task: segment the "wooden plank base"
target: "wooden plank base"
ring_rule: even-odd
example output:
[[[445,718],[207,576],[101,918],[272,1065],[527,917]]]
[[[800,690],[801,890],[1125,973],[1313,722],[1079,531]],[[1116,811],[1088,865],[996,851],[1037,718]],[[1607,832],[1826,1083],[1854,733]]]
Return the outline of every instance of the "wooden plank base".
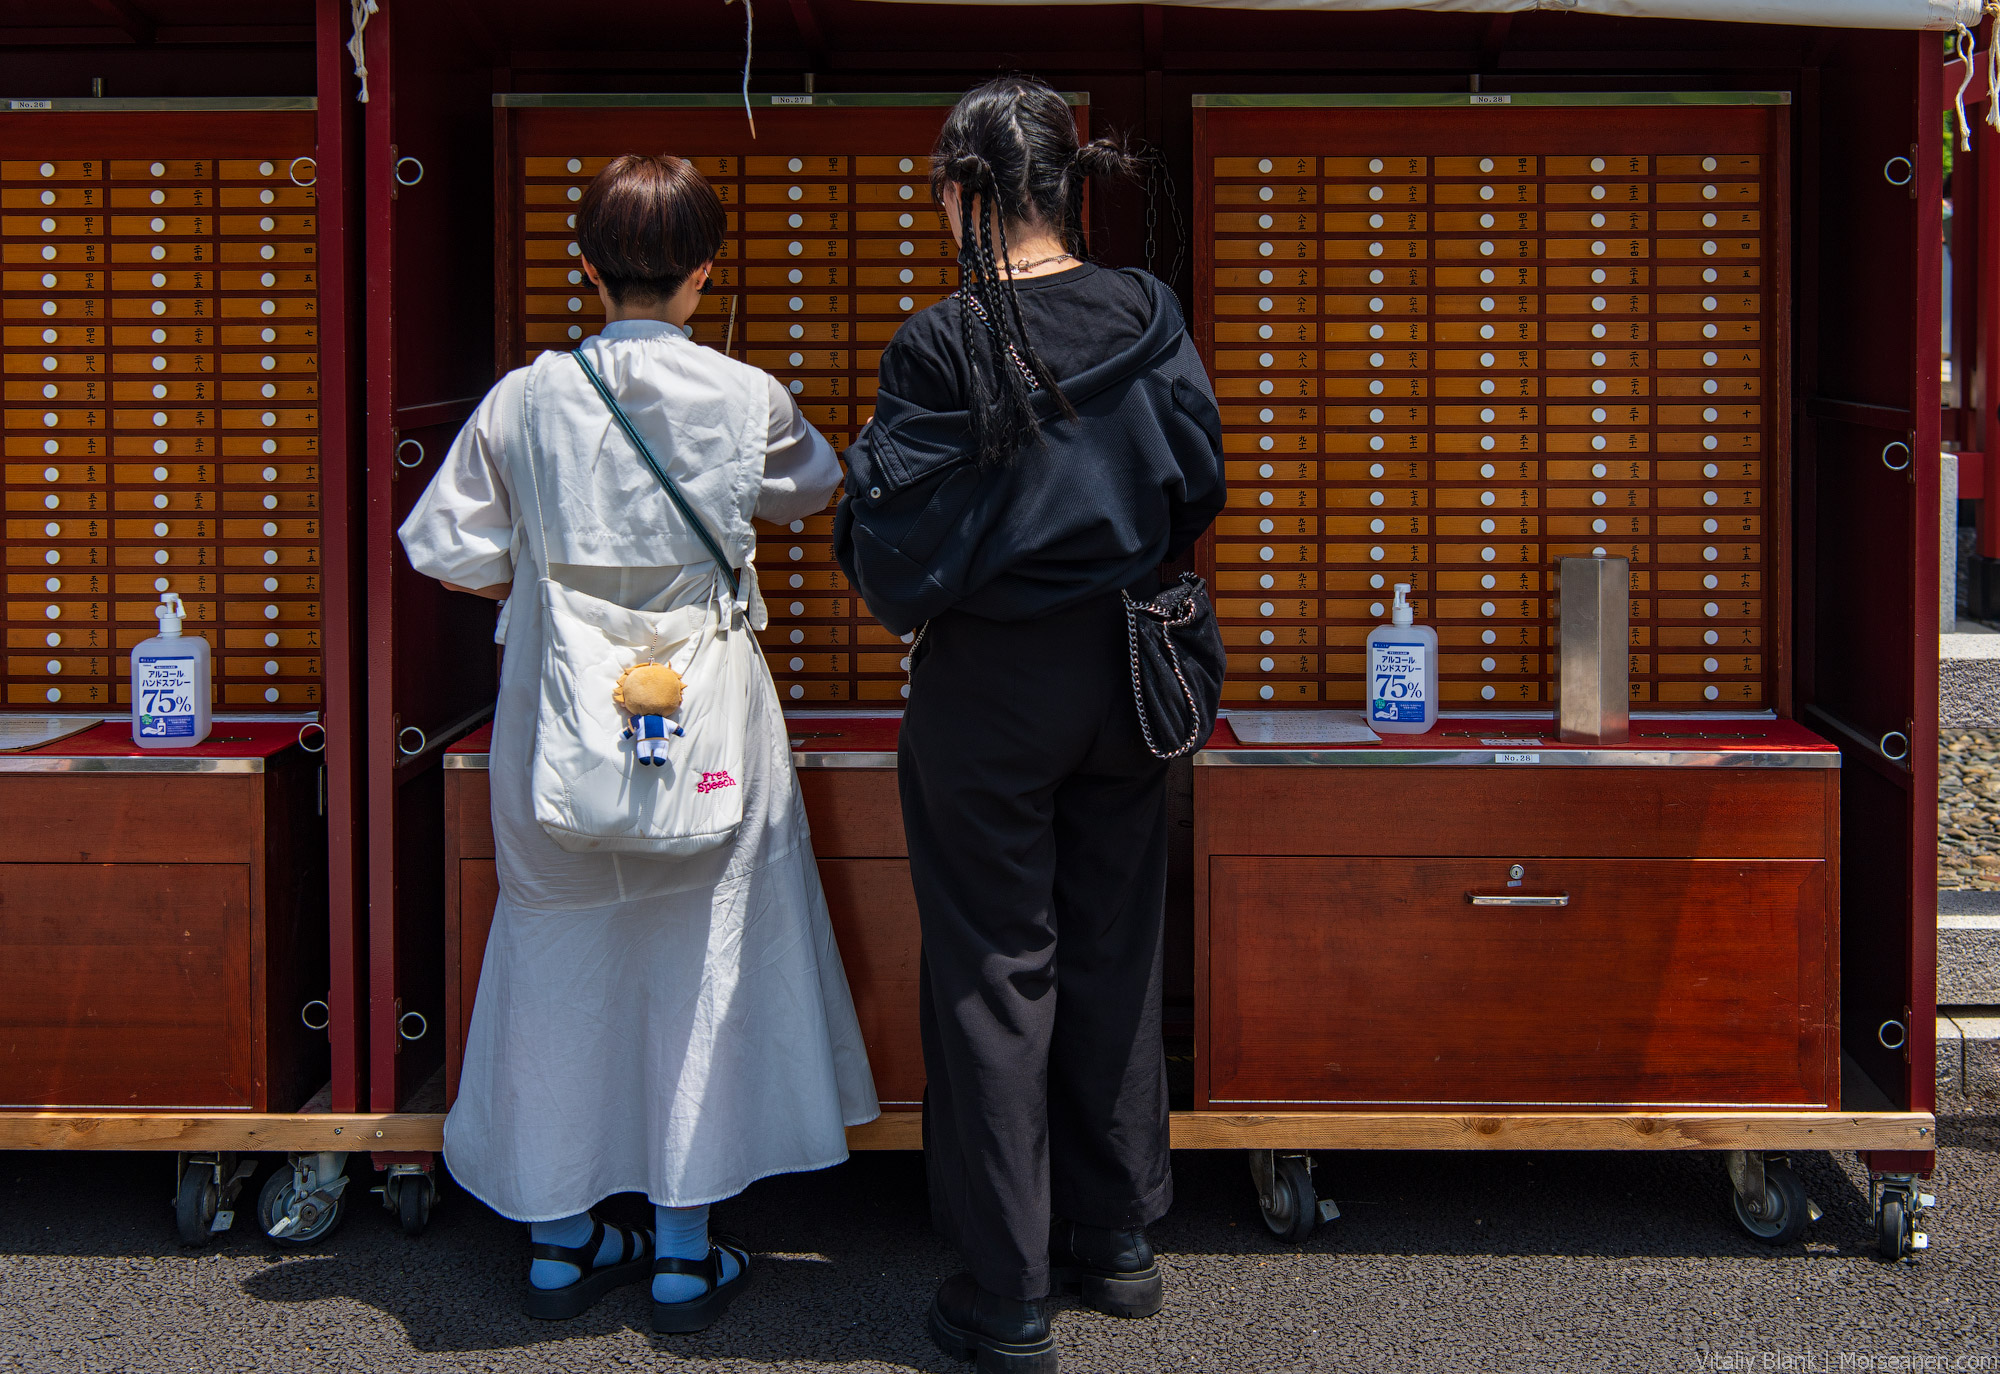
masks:
[[[1824,1112],[1568,1114],[1312,1113],[1255,1115],[1178,1111],[1172,1115],[1172,1144],[1175,1149],[1649,1150],[1805,1149],[1935,1150],[1935,1117],[1921,1112]],[[444,1142],[442,1114],[271,1115],[97,1114],[54,1112],[0,1112],[0,1150],[303,1150],[440,1151]],[[846,1132],[852,1150],[920,1150],[922,1120],[917,1112],[891,1112]]]
[[[1526,1150],[1935,1149],[1935,1118],[1922,1112],[1801,1112],[1543,1113],[1496,1113],[1473,1115],[1415,1112],[1249,1114],[1174,1112],[1170,1121],[1174,1149],[1293,1149]],[[847,1130],[850,1149],[917,1149],[922,1145],[919,1113],[887,1113],[873,1122]]]
[[[248,1114],[104,1113],[0,1111],[0,1150],[233,1151],[438,1151],[442,1150],[444,1114]]]

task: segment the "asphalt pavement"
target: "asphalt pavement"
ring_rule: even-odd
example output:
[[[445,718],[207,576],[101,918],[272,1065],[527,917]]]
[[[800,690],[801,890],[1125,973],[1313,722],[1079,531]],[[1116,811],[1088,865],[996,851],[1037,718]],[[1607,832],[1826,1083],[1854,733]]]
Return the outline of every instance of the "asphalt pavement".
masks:
[[[1865,1178],[1852,1155],[1795,1157],[1810,1194],[1827,1212],[1800,1244],[1772,1251],[1736,1228],[1719,1157],[1699,1154],[1320,1154],[1315,1182],[1343,1212],[1299,1248],[1277,1244],[1264,1229],[1240,1152],[1177,1153],[1175,1210],[1154,1229],[1169,1283],[1167,1310],[1151,1321],[1116,1321],[1066,1302],[1055,1317],[1065,1371],[1506,1370],[2000,1370],[2000,1117],[1942,1118],[1930,1249],[1911,1263],[1874,1258]],[[717,1223],[756,1252],[756,1282],[719,1325],[696,1337],[654,1337],[642,1288],[624,1289],[572,1323],[533,1323],[518,1313],[526,1235],[460,1192],[446,1190],[425,1236],[409,1239],[358,1182],[345,1223],[314,1250],[275,1252],[253,1229],[249,1193],[237,1227],[205,1250],[184,1250],[173,1237],[171,1155],[0,1154],[0,1369],[46,1374],[107,1374],[111,1371],[574,1371],[682,1368],[822,1374],[966,1370],[931,1347],[921,1320],[933,1286],[957,1266],[928,1227],[919,1156],[870,1153],[821,1174],[767,1180],[717,1210]],[[643,1216],[639,1198],[609,1204]]]

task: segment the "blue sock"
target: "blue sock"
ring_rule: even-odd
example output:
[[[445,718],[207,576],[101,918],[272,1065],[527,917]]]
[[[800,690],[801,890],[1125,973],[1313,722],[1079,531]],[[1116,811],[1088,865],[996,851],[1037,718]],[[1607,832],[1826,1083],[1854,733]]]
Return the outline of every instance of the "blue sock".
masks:
[[[709,1206],[683,1208],[655,1207],[656,1227],[656,1258],[676,1258],[697,1261],[707,1258],[711,1245],[708,1229]],[[658,1274],[653,1277],[652,1294],[655,1301],[669,1303],[688,1301],[702,1296],[707,1290],[703,1278],[679,1274]],[[719,1282],[727,1282],[740,1272],[739,1262],[724,1249]]]
[[[587,1244],[593,1228],[593,1217],[586,1211],[556,1221],[532,1223],[530,1227],[531,1241],[570,1247]],[[530,1283],[537,1289],[553,1289],[566,1287],[583,1277],[575,1265],[560,1261],[537,1259],[531,1264]],[[622,1240],[619,1232],[607,1225],[604,1237],[594,1263],[599,1266],[614,1262],[620,1257]]]

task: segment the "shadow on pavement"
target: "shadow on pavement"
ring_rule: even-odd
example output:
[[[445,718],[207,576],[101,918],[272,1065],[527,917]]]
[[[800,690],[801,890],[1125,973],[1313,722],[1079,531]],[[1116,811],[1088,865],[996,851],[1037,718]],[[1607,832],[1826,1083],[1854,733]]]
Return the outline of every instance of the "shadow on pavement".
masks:
[[[650,1348],[656,1359],[805,1367],[828,1364],[938,1371],[960,1369],[931,1348],[921,1320],[934,1286],[958,1264],[929,1228],[920,1156],[864,1153],[833,1171],[768,1179],[716,1210],[715,1227],[742,1238],[757,1255],[757,1280],[715,1329],[694,1337],[653,1337],[644,1285],[620,1291],[571,1323],[536,1323],[520,1315],[519,1292],[527,1264],[525,1231],[447,1184],[426,1236],[405,1238],[372,1198],[364,1160],[355,1161],[352,1206],[343,1225],[320,1249],[274,1253],[252,1230],[249,1189],[236,1230],[203,1251],[183,1251],[172,1238],[171,1156],[0,1154],[0,1254],[187,1265],[215,1255],[231,1262],[216,1277],[276,1322],[320,1324],[355,1305],[381,1313],[416,1353],[520,1351],[545,1368],[592,1350]],[[1204,1350],[1218,1321],[1246,1320],[1267,1341],[1269,1314],[1286,1310],[1306,1321],[1343,1293],[1359,1301],[1414,1301],[1435,1275],[1527,1270],[1652,1272],[1716,1263],[1738,1283],[1838,1283],[1915,1300],[1927,1282],[1990,1253],[1994,1203],[1972,1179],[1956,1191],[1948,1167],[1935,1182],[1946,1206],[1930,1221],[1936,1249],[1921,1266],[1875,1263],[1865,1177],[1853,1155],[1801,1154],[1793,1158],[1810,1194],[1827,1213],[1801,1243],[1773,1251],[1749,1238],[1734,1223],[1722,1161],[1712,1153],[1320,1153],[1314,1183],[1343,1213],[1300,1246],[1281,1245],[1265,1231],[1241,1151],[1177,1153],[1175,1209],[1153,1229],[1169,1277],[1170,1310],[1156,1323],[1116,1323],[1066,1304],[1058,1326],[1107,1356],[1166,1359],[1185,1339]],[[2000,1118],[1962,1117],[1941,1121],[1942,1145],[1960,1150],[1956,1172],[1975,1176],[2000,1148]],[[636,1196],[607,1202],[612,1219],[642,1220],[650,1209]]]

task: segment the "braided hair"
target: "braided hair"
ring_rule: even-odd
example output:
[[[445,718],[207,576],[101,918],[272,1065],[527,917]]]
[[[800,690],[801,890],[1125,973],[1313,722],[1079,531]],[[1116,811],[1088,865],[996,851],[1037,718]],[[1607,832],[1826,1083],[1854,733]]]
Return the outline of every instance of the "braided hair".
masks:
[[[959,308],[961,339],[968,362],[970,394],[967,398],[976,462],[994,465],[1039,442],[1040,423],[1030,398],[1034,389],[1049,391],[1061,416],[1073,419],[1076,412],[1028,337],[1013,279],[1000,268],[1008,259],[1008,225],[1046,225],[1079,260],[1086,254],[1082,215],[1084,180],[1093,175],[1135,176],[1141,164],[1114,139],[1100,138],[1080,146],[1068,102],[1051,87],[1024,77],[1000,77],[966,93],[947,119],[932,153],[931,174],[934,198],[941,202],[946,185],[957,185],[961,199],[960,291],[968,298]],[[1023,369],[1038,383],[1031,389]]]

